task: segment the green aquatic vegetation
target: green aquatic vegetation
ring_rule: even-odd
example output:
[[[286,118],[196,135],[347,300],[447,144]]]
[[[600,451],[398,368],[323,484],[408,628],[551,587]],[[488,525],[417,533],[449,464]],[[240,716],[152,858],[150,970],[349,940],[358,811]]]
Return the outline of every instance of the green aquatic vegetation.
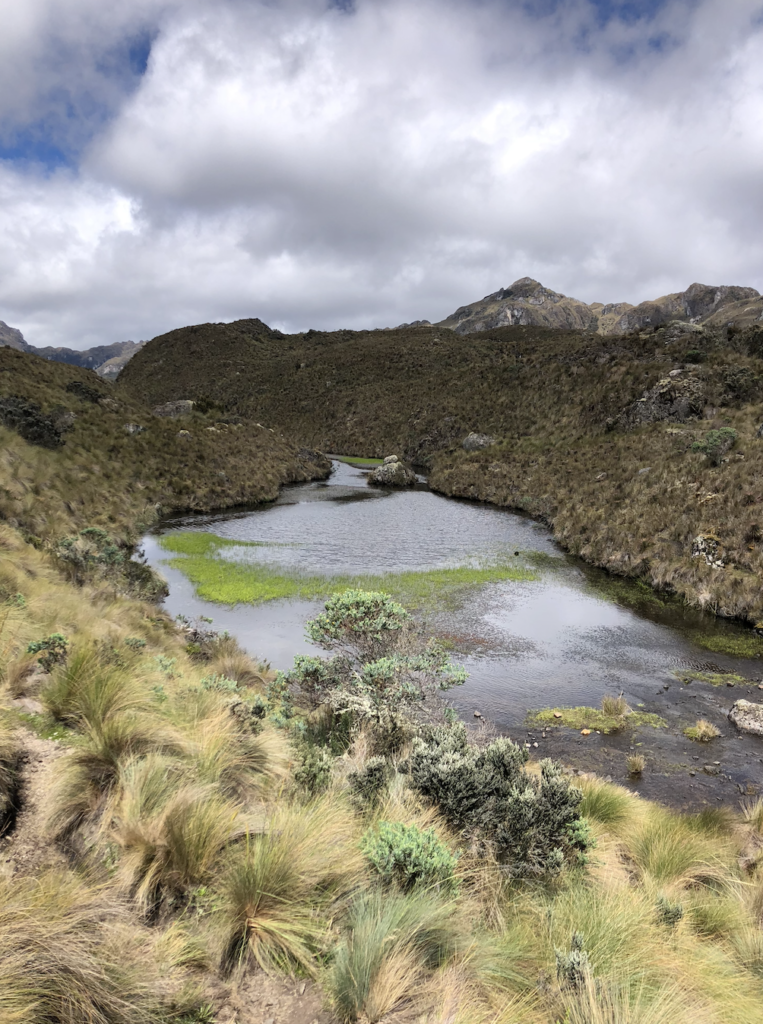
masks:
[[[374,458],[358,457],[342,455],[333,455],[332,458],[338,461],[351,465],[374,466],[383,464],[383,459],[379,458]]]
[[[554,725],[577,729],[588,729],[607,734],[627,728],[634,728],[645,726],[656,728],[663,728],[667,726],[666,721],[656,714],[632,711],[624,715],[609,715],[596,708],[581,706],[569,708],[549,708],[530,713],[527,720],[530,725]]]
[[[677,671],[673,673],[679,681],[685,684],[689,684],[693,682],[700,682],[715,686],[752,685],[752,681],[740,675],[733,673],[690,671]]]
[[[690,635],[691,641],[699,646],[716,653],[745,658],[754,658],[763,657],[763,637],[751,631],[743,631],[737,632],[722,632],[705,634],[698,632]]]
[[[264,564],[242,563],[220,557],[221,550],[227,547],[266,547],[259,542],[230,541],[210,533],[192,531],[167,534],[159,538],[160,546],[182,557],[169,559],[169,564],[182,572],[193,583],[197,596],[210,601],[231,605],[242,603],[256,604],[283,599],[323,599],[349,589],[384,591],[414,610],[456,603],[462,594],[473,587],[510,580],[537,580],[537,573],[531,569],[515,566],[502,558],[487,564],[398,573],[356,576],[333,576],[305,575]]]

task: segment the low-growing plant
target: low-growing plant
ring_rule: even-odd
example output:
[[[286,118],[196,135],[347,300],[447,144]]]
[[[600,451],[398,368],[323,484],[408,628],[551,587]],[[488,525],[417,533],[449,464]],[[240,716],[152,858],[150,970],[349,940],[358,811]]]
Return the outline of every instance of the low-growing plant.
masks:
[[[459,887],[454,875],[458,859],[436,835],[433,828],[421,830],[416,824],[407,825],[401,822],[381,821],[365,834],[362,843],[362,850],[373,867],[385,882],[394,883],[403,891],[409,891],[417,886],[434,887],[443,891],[455,893]]]
[[[603,714],[615,718],[622,717],[629,713],[630,709],[623,695],[621,694],[616,697],[609,695],[605,695],[602,699],[601,705]]]
[[[645,769],[646,763],[644,756],[639,754],[629,754],[626,759],[626,764],[629,775],[641,775]]]
[[[684,908],[682,903],[670,900],[662,893],[658,898],[656,903],[657,915],[659,921],[671,928],[675,927],[684,916]]]
[[[692,450],[704,454],[713,465],[719,465],[723,456],[735,445],[738,435],[737,431],[730,427],[708,430],[703,439],[695,442],[691,446]]]
[[[559,767],[549,760],[542,760],[540,777],[528,774],[524,769],[528,754],[510,740],[501,738],[481,750],[468,744],[465,727],[461,724],[454,727],[437,727],[429,730],[425,737],[414,739],[412,752],[406,766],[413,788],[433,801],[450,824],[490,843],[501,861],[508,863],[516,874],[538,874],[558,870],[566,859],[584,853],[588,841],[584,832],[571,828],[580,818],[578,808],[582,798],[582,791],[572,786]]]
[[[698,719],[694,726],[688,727],[683,730],[685,736],[693,740],[699,742],[708,742],[712,739],[719,737],[722,734],[718,728],[706,719]]]
[[[39,654],[38,663],[46,672],[51,672],[56,665],[62,664],[66,661],[69,644],[68,638],[60,633],[54,633],[39,640],[30,642],[27,647],[27,654]]]
[[[582,988],[591,971],[591,967],[588,953],[584,947],[584,936],[576,930],[571,937],[569,950],[561,950],[555,947],[556,970],[557,978],[561,987],[577,990]]]

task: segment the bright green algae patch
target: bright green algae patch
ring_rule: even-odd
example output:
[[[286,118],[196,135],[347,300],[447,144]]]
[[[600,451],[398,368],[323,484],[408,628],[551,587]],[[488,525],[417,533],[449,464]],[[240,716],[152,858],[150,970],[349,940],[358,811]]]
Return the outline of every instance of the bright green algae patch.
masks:
[[[530,713],[527,720],[528,724],[537,724],[563,726],[570,728],[596,730],[607,734],[627,728],[636,728],[642,726],[649,726],[655,728],[667,727],[666,721],[656,714],[641,712],[630,712],[625,715],[614,716],[605,714],[601,709],[582,706],[570,708],[550,708]]]
[[[169,560],[169,564],[182,572],[193,583],[197,597],[214,602],[231,605],[239,603],[257,604],[280,599],[322,599],[347,589],[382,590],[412,609],[445,605],[456,600],[459,594],[473,587],[509,580],[537,580],[538,575],[534,570],[497,560],[491,564],[374,575],[338,576],[300,575],[262,564],[241,563],[221,558],[219,552],[224,547],[258,547],[271,546],[256,542],[231,541],[207,532],[190,531],[166,534],[159,538],[160,545],[166,550],[180,556]]]
[[[754,685],[753,681],[736,673],[708,672],[699,671],[683,670],[672,673],[683,683],[688,684],[695,682],[705,683],[716,686]]]

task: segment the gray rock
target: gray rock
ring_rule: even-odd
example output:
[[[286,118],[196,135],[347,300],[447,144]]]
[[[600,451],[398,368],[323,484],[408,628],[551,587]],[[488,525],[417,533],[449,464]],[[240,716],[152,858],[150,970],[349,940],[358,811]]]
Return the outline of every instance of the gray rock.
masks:
[[[190,400],[179,400],[166,403],[156,407],[152,410],[154,416],[174,418],[190,415],[196,403]]]
[[[489,435],[472,432],[462,441],[462,447],[465,451],[470,452],[484,449],[495,443],[495,438]]]
[[[124,426],[124,430],[127,434],[131,435],[135,435],[144,432],[145,428],[139,424],[133,423],[125,423]]]
[[[412,486],[416,479],[414,472],[402,463],[396,455],[385,457],[384,463],[376,468],[369,474],[368,483],[375,486],[403,487]]]
[[[740,730],[751,734],[763,736],[763,704],[757,704],[741,699],[734,703],[728,714],[729,720]]]

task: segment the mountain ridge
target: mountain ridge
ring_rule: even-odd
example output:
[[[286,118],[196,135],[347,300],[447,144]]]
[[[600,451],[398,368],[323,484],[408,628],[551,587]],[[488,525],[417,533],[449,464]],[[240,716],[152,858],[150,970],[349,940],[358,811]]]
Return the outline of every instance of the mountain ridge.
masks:
[[[135,342],[131,340],[93,347],[81,351],[68,348],[51,346],[37,347],[28,343],[20,330],[0,321],[0,347],[6,347],[40,357],[50,361],[65,363],[93,370],[105,379],[114,380],[122,368],[147,341]]]
[[[740,286],[710,286],[695,282],[685,290],[633,305],[627,302],[603,303],[587,303],[554,291],[528,276],[479,300],[462,306],[434,326],[452,329],[458,334],[468,334],[509,326],[531,326],[593,331],[605,335],[624,334],[665,325],[675,321],[690,325],[727,326],[732,323],[740,329],[763,319],[763,298],[755,288]]]

